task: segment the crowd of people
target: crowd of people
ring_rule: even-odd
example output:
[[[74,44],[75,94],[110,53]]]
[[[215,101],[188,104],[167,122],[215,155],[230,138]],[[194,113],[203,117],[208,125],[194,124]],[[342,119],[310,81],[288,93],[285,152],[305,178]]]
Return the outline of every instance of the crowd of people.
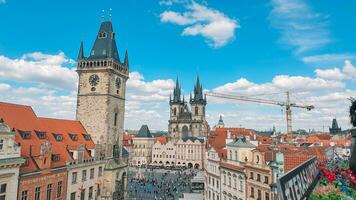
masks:
[[[183,192],[192,192],[191,187],[190,180],[196,175],[196,171],[192,169],[185,170],[181,169],[177,170],[165,170],[143,169],[143,171],[136,169],[138,170],[130,172],[129,181],[129,191],[130,199],[132,200],[136,199],[137,200],[175,200],[182,196]],[[140,173],[140,175],[137,174]]]

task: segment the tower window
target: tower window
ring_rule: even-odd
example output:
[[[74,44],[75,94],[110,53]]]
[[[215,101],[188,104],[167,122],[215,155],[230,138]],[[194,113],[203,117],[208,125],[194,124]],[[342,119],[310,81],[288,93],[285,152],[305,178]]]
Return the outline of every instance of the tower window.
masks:
[[[174,108],[173,111],[175,117],[177,113],[176,114],[177,110],[178,109]]]
[[[117,126],[117,121],[118,113],[115,113],[114,116],[114,126]]]
[[[107,36],[106,32],[100,32],[99,34],[99,38],[106,38]]]
[[[195,115],[198,115],[198,107],[195,107]]]

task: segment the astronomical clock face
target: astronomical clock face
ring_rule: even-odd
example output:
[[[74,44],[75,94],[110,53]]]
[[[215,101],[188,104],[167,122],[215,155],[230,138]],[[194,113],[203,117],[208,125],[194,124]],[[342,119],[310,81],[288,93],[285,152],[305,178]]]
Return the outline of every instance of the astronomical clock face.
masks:
[[[115,83],[116,88],[119,89],[120,89],[121,85],[121,79],[118,77],[117,76]]]
[[[89,82],[91,86],[96,86],[99,82],[99,76],[95,74],[91,75],[89,78]]]

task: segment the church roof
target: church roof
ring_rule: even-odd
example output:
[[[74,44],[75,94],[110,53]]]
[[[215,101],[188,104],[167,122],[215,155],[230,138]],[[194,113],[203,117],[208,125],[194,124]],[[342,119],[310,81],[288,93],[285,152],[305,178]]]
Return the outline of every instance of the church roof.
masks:
[[[204,143],[204,139],[191,136],[186,136],[188,137],[184,137],[181,139],[185,142],[189,140],[192,140],[190,141],[195,142],[197,139],[200,143]]]
[[[105,21],[103,22],[102,22],[99,30],[94,44],[90,53],[89,59],[101,59],[112,58],[120,62],[119,55],[116,44],[115,37],[115,33],[114,33],[111,21]]]
[[[136,136],[136,137],[147,138],[153,138],[152,134],[151,134],[147,125],[142,125],[137,135]]]
[[[242,135],[238,135],[240,136],[235,137],[233,141],[227,144],[227,146],[237,147],[244,148],[253,148],[257,147],[248,140],[246,140],[246,137]]]

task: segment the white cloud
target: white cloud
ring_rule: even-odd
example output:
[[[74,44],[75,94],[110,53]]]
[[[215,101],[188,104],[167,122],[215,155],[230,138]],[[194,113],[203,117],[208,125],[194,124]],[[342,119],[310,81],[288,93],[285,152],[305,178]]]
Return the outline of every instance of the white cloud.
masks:
[[[211,91],[223,93],[247,95],[275,100],[285,100],[285,95],[280,93],[288,90],[292,91],[292,101],[298,103],[312,104],[316,106],[315,110],[309,112],[299,109],[293,109],[293,124],[294,130],[301,128],[314,128],[321,130],[329,125],[332,118],[336,117],[344,129],[349,127],[347,110],[349,105],[348,97],[356,95],[356,91],[347,87],[346,81],[350,79],[355,80],[356,68],[347,60],[342,68],[319,69],[315,71],[315,76],[311,77],[282,75],[275,76],[270,81],[263,83],[257,83],[245,78],[241,78],[233,82],[216,87]],[[76,99],[76,88],[63,85],[59,87],[55,84],[58,80],[58,76],[50,75],[44,76],[43,71],[53,72],[50,65],[61,72],[67,69],[62,63],[74,63],[63,54],[53,55],[48,55],[40,53],[29,53],[17,59],[11,59],[4,56],[0,56],[6,63],[1,63],[0,100],[33,106],[34,110],[41,116],[73,119],[75,115]],[[174,86],[174,81],[170,79],[159,79],[147,81],[140,72],[131,72],[127,83],[125,128],[138,129],[143,123],[149,125],[151,129],[166,130],[169,116],[169,96]],[[221,102],[215,99],[208,98],[207,116],[211,127],[217,122],[219,115],[223,113],[226,124],[234,127],[241,125],[249,128],[266,129],[271,128],[273,124],[279,129],[285,130],[285,117],[278,108],[253,104],[228,101]],[[4,66],[14,66],[16,70],[6,73],[13,79],[4,79]],[[26,74],[12,75],[16,72],[25,73],[29,70],[33,70],[32,75],[36,77],[35,81]],[[63,82],[73,82],[69,85],[77,85],[77,78],[67,80]],[[73,69],[69,69],[71,76],[77,76]],[[259,96],[266,93],[271,95]],[[41,69],[35,69],[36,65]]]
[[[347,60],[346,59],[345,64],[343,68],[343,72],[345,73],[345,77],[346,75],[349,79],[356,80],[356,67],[352,65],[351,61]]]
[[[319,77],[324,79],[333,80],[341,80],[345,78],[345,76],[341,71],[339,68],[335,68],[331,69],[316,69],[315,72],[318,78]]]
[[[280,30],[282,35],[281,42],[290,46],[296,49],[297,54],[316,49],[322,47],[331,42],[327,28],[327,22],[325,19],[326,17],[318,13],[314,12],[310,6],[303,0],[271,0],[272,10],[270,14],[271,24],[276,28]]]
[[[332,69],[316,69],[315,72],[317,76],[324,79],[335,80],[344,80],[342,79],[356,80],[356,67],[354,67],[350,60],[345,60],[344,63],[344,65],[342,69],[336,67]]]
[[[323,54],[319,55],[316,55],[303,57],[302,60],[304,63],[311,64],[316,64],[320,63],[325,65],[326,64],[333,62],[337,62],[339,63],[345,60],[356,59],[356,54]]]
[[[62,89],[67,90],[74,90],[77,86],[77,75],[74,69],[69,67],[73,64],[73,60],[67,58],[63,52],[56,55],[52,55],[44,54],[40,52],[34,52],[36,53],[25,54],[21,58],[13,59],[0,55],[0,79],[7,80],[25,82],[29,83],[42,84],[43,87],[53,87]]]
[[[186,11],[181,13],[172,11],[164,11],[160,16],[161,22],[166,23],[171,23],[183,26],[185,27],[182,33],[183,36],[196,36],[200,35],[204,37],[209,45],[215,48],[221,47],[225,45],[230,41],[234,39],[235,35],[235,29],[240,27],[237,21],[228,17],[223,13],[214,9],[204,6],[193,1],[186,5]]]
[[[172,6],[173,4],[182,3],[186,1],[184,0],[163,0],[159,2],[159,5]]]

